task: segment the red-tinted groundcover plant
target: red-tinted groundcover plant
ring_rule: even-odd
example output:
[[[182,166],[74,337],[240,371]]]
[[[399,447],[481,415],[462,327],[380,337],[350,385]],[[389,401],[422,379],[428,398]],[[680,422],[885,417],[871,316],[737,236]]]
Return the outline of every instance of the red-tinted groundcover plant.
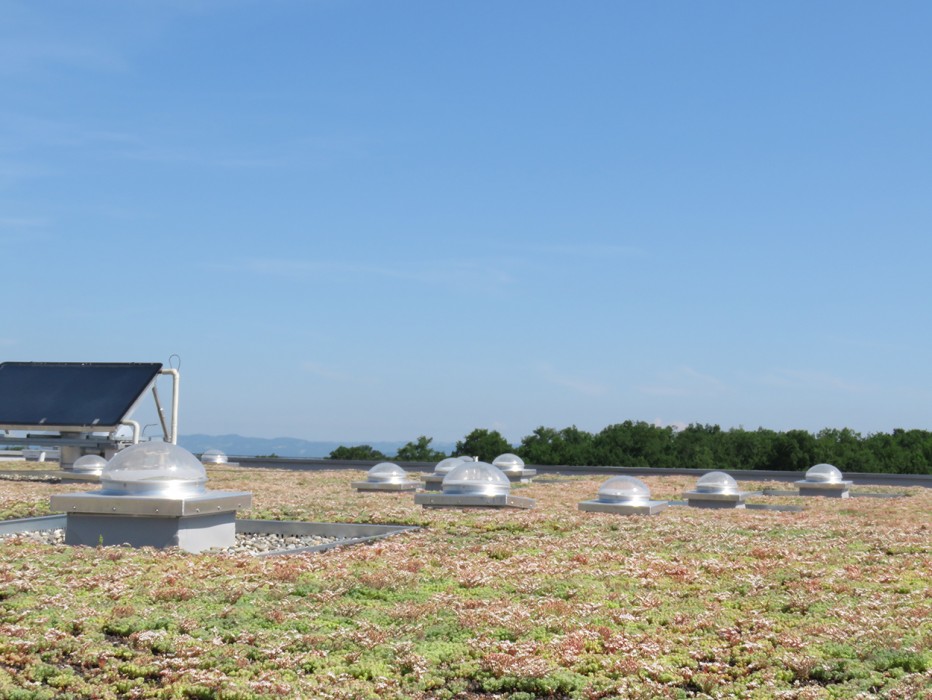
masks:
[[[932,492],[918,487],[899,499],[755,499],[806,506],[804,513],[671,508],[654,517],[628,517],[579,512],[576,503],[594,496],[603,478],[543,476],[516,491],[538,500],[535,510],[427,510],[413,504],[412,494],[357,493],[348,486],[360,471],[296,472],[224,467],[210,470],[210,487],[252,490],[255,507],[240,517],[416,524],[424,529],[366,546],[266,559],[119,547],[93,548],[35,544],[19,536],[0,543],[0,697],[7,698],[737,698],[932,698]],[[75,489],[61,484],[0,482],[0,518],[46,513],[49,494]],[[696,481],[690,477],[647,477],[655,498],[677,498]]]

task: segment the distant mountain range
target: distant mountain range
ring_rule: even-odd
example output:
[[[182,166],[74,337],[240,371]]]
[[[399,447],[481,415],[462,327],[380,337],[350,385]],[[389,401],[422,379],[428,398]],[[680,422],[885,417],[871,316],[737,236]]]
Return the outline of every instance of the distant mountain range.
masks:
[[[280,457],[287,457],[317,459],[325,458],[338,447],[367,444],[389,457],[394,456],[399,448],[405,445],[407,441],[387,442],[348,441],[344,442],[312,441],[289,437],[269,438],[246,437],[235,434],[215,436],[201,434],[179,435],[178,443],[187,450],[199,454],[209,449],[220,449],[229,456],[253,456],[274,454]],[[455,443],[431,443],[432,448],[449,454],[455,447]]]

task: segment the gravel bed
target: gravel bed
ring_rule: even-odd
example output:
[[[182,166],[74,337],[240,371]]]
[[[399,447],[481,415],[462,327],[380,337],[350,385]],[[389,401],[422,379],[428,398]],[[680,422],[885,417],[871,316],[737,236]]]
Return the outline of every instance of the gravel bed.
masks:
[[[0,480],[8,481],[25,482],[60,483],[62,480],[60,476],[50,474],[41,472],[0,472]]]
[[[312,535],[306,536],[285,536],[274,533],[237,533],[235,544],[231,547],[209,550],[211,553],[234,554],[250,554],[257,555],[275,551],[292,550],[329,544],[342,541],[351,542],[345,538]],[[61,528],[51,530],[31,531],[1,535],[0,540],[19,537],[38,543],[53,545],[64,544],[65,531]]]
[[[235,544],[231,547],[211,551],[226,553],[241,553],[260,554],[273,551],[298,549],[329,544],[341,541],[349,541],[344,538],[313,535],[301,536],[285,536],[275,533],[237,533]]]

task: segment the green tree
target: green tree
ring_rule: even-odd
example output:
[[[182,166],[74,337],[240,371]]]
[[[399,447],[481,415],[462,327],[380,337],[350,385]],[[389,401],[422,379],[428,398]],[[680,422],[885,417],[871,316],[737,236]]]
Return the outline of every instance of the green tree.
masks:
[[[932,473],[932,433],[920,430],[906,430],[897,428],[890,434],[873,434],[865,440],[865,445],[874,458],[877,471],[892,473]]]
[[[433,449],[429,446],[433,439],[425,436],[419,436],[416,441],[409,442],[399,449],[396,455],[395,459],[399,461],[416,462],[436,462],[441,460],[447,456],[444,453]]]
[[[592,443],[592,435],[573,426],[558,431],[554,429],[541,426],[534,430],[532,434],[524,437],[518,449],[525,462],[529,464],[548,465],[586,466],[595,465]]]
[[[519,450],[525,462],[529,464],[548,465],[556,465],[561,463],[559,458],[561,444],[558,431],[552,428],[540,426],[534,430],[532,434],[523,438]]]
[[[760,428],[753,432],[738,428],[727,431],[724,436],[725,463],[733,469],[763,470],[770,469],[773,461],[774,446],[778,436],[776,431]]]
[[[858,433],[847,428],[839,429],[824,428],[816,436],[816,463],[829,463],[844,471],[876,471],[878,462],[866,443]]]
[[[689,424],[686,428],[674,433],[674,465],[679,468],[720,469],[729,467],[725,463],[723,433],[718,425]]]
[[[329,454],[328,459],[343,460],[366,461],[374,461],[387,458],[384,454],[369,445],[358,445],[356,446],[340,446],[334,450]]]
[[[779,470],[804,471],[818,462],[818,456],[816,438],[810,433],[804,430],[794,429],[778,435],[775,441],[771,462],[769,469]]]
[[[462,440],[456,444],[455,455],[476,456],[482,461],[490,463],[501,454],[513,452],[514,448],[508,442],[497,430],[475,429]]]
[[[673,445],[674,433],[672,427],[660,427],[642,421],[634,422],[630,420],[606,427],[593,437],[593,452],[598,464],[606,466],[626,466],[664,468],[673,466],[675,457]]]

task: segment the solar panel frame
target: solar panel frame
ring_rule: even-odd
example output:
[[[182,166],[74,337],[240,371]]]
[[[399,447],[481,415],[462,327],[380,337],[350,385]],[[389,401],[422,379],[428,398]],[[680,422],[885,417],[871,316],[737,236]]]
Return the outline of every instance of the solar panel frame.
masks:
[[[59,362],[2,362],[0,366],[0,429],[25,430],[92,432],[108,432],[114,430],[129,413],[163,368],[161,363],[81,363]]]

